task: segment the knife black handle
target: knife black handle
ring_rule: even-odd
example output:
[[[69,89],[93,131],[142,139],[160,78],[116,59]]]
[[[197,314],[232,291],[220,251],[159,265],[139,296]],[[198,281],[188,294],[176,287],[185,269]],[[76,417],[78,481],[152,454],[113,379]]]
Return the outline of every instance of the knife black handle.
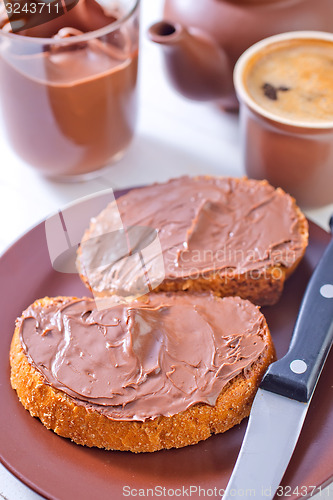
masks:
[[[305,403],[310,400],[320,374],[333,341],[333,239],[332,239],[311,278],[308,285],[301,305],[288,352],[283,358],[270,365],[261,383],[260,387],[264,389]]]

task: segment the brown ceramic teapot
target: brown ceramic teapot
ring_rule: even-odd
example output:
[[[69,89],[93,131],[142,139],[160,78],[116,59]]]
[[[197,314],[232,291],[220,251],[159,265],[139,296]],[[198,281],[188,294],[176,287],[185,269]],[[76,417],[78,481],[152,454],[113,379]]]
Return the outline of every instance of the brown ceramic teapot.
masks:
[[[215,100],[225,109],[236,109],[237,104],[232,81],[233,68],[240,55],[250,46],[256,42],[271,35],[289,31],[302,30],[316,30],[333,32],[333,0],[165,0],[164,13],[164,20],[151,26],[148,32],[150,39],[163,47],[166,65],[169,76],[175,88],[186,97],[197,100]]]

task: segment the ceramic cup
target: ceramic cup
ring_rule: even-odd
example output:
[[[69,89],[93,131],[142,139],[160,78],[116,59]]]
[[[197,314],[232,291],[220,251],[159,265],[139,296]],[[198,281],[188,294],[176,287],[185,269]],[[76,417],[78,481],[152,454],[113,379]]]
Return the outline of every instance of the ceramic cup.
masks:
[[[238,99],[240,103],[240,123],[243,160],[246,173],[249,177],[257,179],[266,179],[276,187],[281,187],[295,197],[299,205],[306,207],[317,207],[333,202],[333,121],[326,121],[313,119],[311,121],[289,118],[263,108],[250,94],[246,82],[246,77],[251,69],[252,64],[268,54],[269,50],[281,43],[286,47],[297,40],[301,42],[306,42],[320,40],[331,43],[333,56],[333,34],[329,33],[312,31],[301,31],[285,33],[267,38],[257,43],[244,52],[236,64],[234,74],[234,82]],[[310,76],[312,68],[308,68]]]
[[[11,146],[20,157],[45,176],[61,180],[77,180],[97,175],[101,168],[109,166],[122,157],[133,137],[137,114],[137,80],[139,25],[139,0],[76,0],[74,7],[61,16],[52,18],[48,23],[31,15],[27,18],[26,27],[15,33],[15,21],[6,21],[6,11],[2,11],[0,35],[0,91],[1,109],[4,120],[4,128]],[[37,4],[27,3],[29,9]],[[49,13],[44,5],[44,12]]]

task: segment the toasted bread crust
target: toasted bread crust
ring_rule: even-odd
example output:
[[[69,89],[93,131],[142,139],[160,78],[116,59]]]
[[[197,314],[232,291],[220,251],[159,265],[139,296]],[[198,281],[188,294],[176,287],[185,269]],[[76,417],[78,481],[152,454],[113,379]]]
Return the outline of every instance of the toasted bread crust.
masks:
[[[29,411],[32,416],[38,417],[45,426],[61,436],[69,438],[78,444],[116,450],[126,450],[134,452],[153,452],[161,449],[178,448],[197,443],[208,438],[211,434],[224,432],[240,422],[244,417],[248,416],[253,399],[262,377],[270,363],[275,360],[275,351],[267,324],[263,323],[262,335],[266,346],[264,352],[251,367],[231,380],[219,396],[215,405],[197,404],[186,410],[170,417],[161,416],[144,422],[132,421],[115,421],[93,410],[77,404],[75,400],[60,390],[46,384],[42,375],[29,361],[23,350],[19,336],[20,318],[16,326],[12,341],[10,353],[11,375],[11,383],[24,407]],[[51,298],[46,297],[35,302],[33,306],[44,307],[53,303],[61,303],[67,299],[63,297]]]

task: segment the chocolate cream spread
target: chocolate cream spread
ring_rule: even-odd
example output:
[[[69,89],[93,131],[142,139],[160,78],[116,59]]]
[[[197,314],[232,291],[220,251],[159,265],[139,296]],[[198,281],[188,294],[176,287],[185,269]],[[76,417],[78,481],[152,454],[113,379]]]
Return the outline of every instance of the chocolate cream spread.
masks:
[[[113,232],[119,220],[119,212],[124,227],[147,226],[157,230],[164,261],[165,280],[205,277],[214,271],[222,276],[226,273],[252,273],[272,265],[292,266],[302,253],[302,238],[299,231],[298,215],[292,198],[266,183],[245,179],[195,177],[180,177],[167,182],[133,190],[110,205],[93,220],[83,239],[78,259],[78,268],[86,277],[91,288],[97,293],[133,291],[142,280],[143,273],[140,261],[135,269],[130,268],[135,262],[118,254]],[[160,255],[151,251],[145,261],[145,272],[152,276],[155,272]],[[141,243],[135,240],[135,245],[128,249],[129,254],[134,253]],[[113,204],[117,203],[118,211]]]
[[[247,371],[266,349],[263,334],[264,318],[257,307],[239,298],[220,299],[210,295],[179,294],[154,294],[128,304],[116,302],[113,307],[98,312],[93,299],[69,299],[64,302],[43,307],[28,307],[19,323],[20,338],[24,351],[32,365],[42,374],[45,383],[61,390],[74,399],[75,403],[97,411],[114,420],[135,420],[142,421],[155,418],[161,415],[170,416],[185,410],[197,403],[215,404],[217,397],[229,381],[242,372],[246,375]]]
[[[5,35],[12,30],[4,10],[0,16],[0,37],[1,42],[0,63],[0,99],[8,137],[14,150],[27,162],[47,176],[62,177],[81,175],[97,169],[117,158],[125,151],[133,136],[137,111],[137,101],[138,27],[133,19],[97,38],[93,36],[85,41],[75,41],[75,37],[94,31],[114,23],[122,13],[102,7],[96,0],[79,0],[78,4],[70,11],[51,21],[15,34]],[[43,36],[49,39],[38,41]],[[50,38],[54,43],[47,43]]]

